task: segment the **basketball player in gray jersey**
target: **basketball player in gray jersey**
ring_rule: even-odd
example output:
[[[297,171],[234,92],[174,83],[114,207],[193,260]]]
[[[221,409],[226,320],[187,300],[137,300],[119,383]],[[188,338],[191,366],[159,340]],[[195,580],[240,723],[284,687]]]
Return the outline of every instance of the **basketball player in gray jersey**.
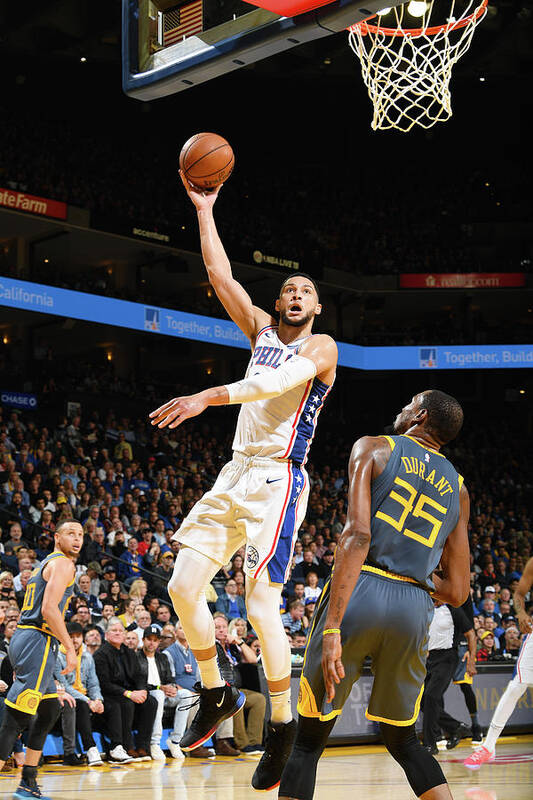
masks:
[[[60,705],[53,676],[59,643],[66,648],[66,666],[62,674],[72,671],[76,666],[76,654],[64,622],[64,615],[73,591],[75,572],[74,563],[83,543],[83,529],[79,522],[65,519],[55,531],[55,549],[32,574],[27,585],[19,623],[10,643],[9,654],[15,674],[15,679],[7,695],[4,718],[0,731],[0,770],[11,753],[15,740],[24,729],[29,728],[27,745],[20,786],[13,795],[13,800],[25,800],[29,798],[50,799],[43,796],[36,782],[37,769],[46,737],[60,714]]]
[[[462,478],[440,452],[440,447],[456,437],[462,425],[463,413],[458,401],[442,392],[431,390],[417,394],[395,419],[394,436],[362,437],[353,447],[349,465],[350,478],[347,521],[337,548],[331,582],[325,586],[314,616],[300,684],[298,730],[294,748],[283,772],[279,793],[281,798],[313,799],[317,763],[337,718],[362,670],[365,657],[371,656],[374,681],[366,717],[379,722],[383,739],[391,755],[401,765],[415,794],[424,800],[449,800],[451,794],[439,764],[417,740],[415,729],[424,683],[429,627],[433,614],[432,597],[459,607],[468,595],[470,578],[468,537],[469,497]]]

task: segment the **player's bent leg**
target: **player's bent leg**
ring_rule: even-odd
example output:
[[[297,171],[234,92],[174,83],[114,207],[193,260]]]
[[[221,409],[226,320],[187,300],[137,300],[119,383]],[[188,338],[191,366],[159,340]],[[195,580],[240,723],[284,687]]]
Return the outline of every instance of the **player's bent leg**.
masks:
[[[53,727],[59,716],[61,707],[57,697],[49,697],[40,701],[37,712],[30,725],[24,765],[22,769],[21,783],[13,796],[16,800],[23,800],[34,797],[40,797],[44,800],[37,785],[37,769],[47,735]]]
[[[389,752],[404,770],[408,781],[416,796],[425,800],[446,800],[452,796],[440,766],[430,753],[420,744],[416,735],[414,724],[407,726],[397,726],[381,722],[380,727],[384,742]]]
[[[296,737],[293,748],[281,777],[279,792],[280,800],[291,798],[298,800],[312,800],[315,788],[317,764],[336,721],[336,717],[324,722],[316,718],[304,717],[300,715],[298,721]]]
[[[189,644],[198,662],[203,686],[208,689],[224,686],[224,682],[220,675],[216,657],[215,636],[213,619],[209,609],[205,595],[205,588],[220,569],[218,562],[187,546],[182,546],[176,560],[173,574],[167,586],[174,608],[183,627]]]
[[[4,709],[4,715],[0,731],[0,770],[11,755],[16,740],[22,731],[26,729],[32,720],[32,715],[6,705]]]

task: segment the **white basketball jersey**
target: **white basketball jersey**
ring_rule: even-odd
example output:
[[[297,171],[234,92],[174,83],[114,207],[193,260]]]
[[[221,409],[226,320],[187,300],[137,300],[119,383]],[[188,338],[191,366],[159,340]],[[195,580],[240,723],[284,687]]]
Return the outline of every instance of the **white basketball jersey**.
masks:
[[[276,397],[242,404],[233,441],[233,449],[247,456],[256,456],[276,458],[286,458],[304,465],[313,438],[319,413],[331,388],[316,377]],[[305,339],[301,339],[286,345],[279,339],[277,326],[267,326],[259,332],[247,370],[246,377],[274,370],[297,353]]]

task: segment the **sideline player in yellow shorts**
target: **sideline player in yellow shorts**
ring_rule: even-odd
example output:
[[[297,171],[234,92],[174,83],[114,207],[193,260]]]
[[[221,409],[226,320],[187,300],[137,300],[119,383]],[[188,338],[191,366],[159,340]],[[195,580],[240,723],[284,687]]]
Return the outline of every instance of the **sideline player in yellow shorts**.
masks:
[[[18,626],[10,642],[9,654],[15,673],[15,679],[7,695],[4,717],[0,732],[0,770],[11,753],[15,740],[23,730],[30,727],[20,786],[13,795],[14,800],[26,800],[30,798],[50,799],[42,795],[36,781],[38,765],[46,737],[58,718],[61,709],[53,676],[59,644],[64,646],[66,653],[66,666],[62,674],[74,670],[77,662],[73,643],[65,627],[64,614],[74,590],[75,562],[83,543],[83,528],[76,520],[64,520],[55,531],[55,549],[33,573],[27,585]]]

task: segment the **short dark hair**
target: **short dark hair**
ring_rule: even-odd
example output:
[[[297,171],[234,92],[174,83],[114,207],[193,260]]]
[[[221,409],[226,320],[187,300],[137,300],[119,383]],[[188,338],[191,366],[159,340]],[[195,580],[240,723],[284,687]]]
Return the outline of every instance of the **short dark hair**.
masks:
[[[73,523],[80,524],[79,520],[73,518],[69,518],[61,521],[58,525],[56,529],[55,533],[59,533],[62,527],[65,525]]]
[[[67,631],[69,635],[75,633],[83,634],[83,629],[81,625],[79,623],[75,622],[68,622],[66,626]]]
[[[286,283],[290,282],[293,278],[298,277],[303,277],[310,281],[314,288],[317,294],[318,299],[320,295],[318,285],[314,279],[307,273],[300,271],[297,272],[293,273],[284,280],[280,288],[280,295],[282,290]]]
[[[464,418],[464,414],[461,406],[455,398],[439,390],[429,390],[422,394],[421,408],[427,409],[428,428],[442,444],[446,444],[456,438],[462,427]]]

